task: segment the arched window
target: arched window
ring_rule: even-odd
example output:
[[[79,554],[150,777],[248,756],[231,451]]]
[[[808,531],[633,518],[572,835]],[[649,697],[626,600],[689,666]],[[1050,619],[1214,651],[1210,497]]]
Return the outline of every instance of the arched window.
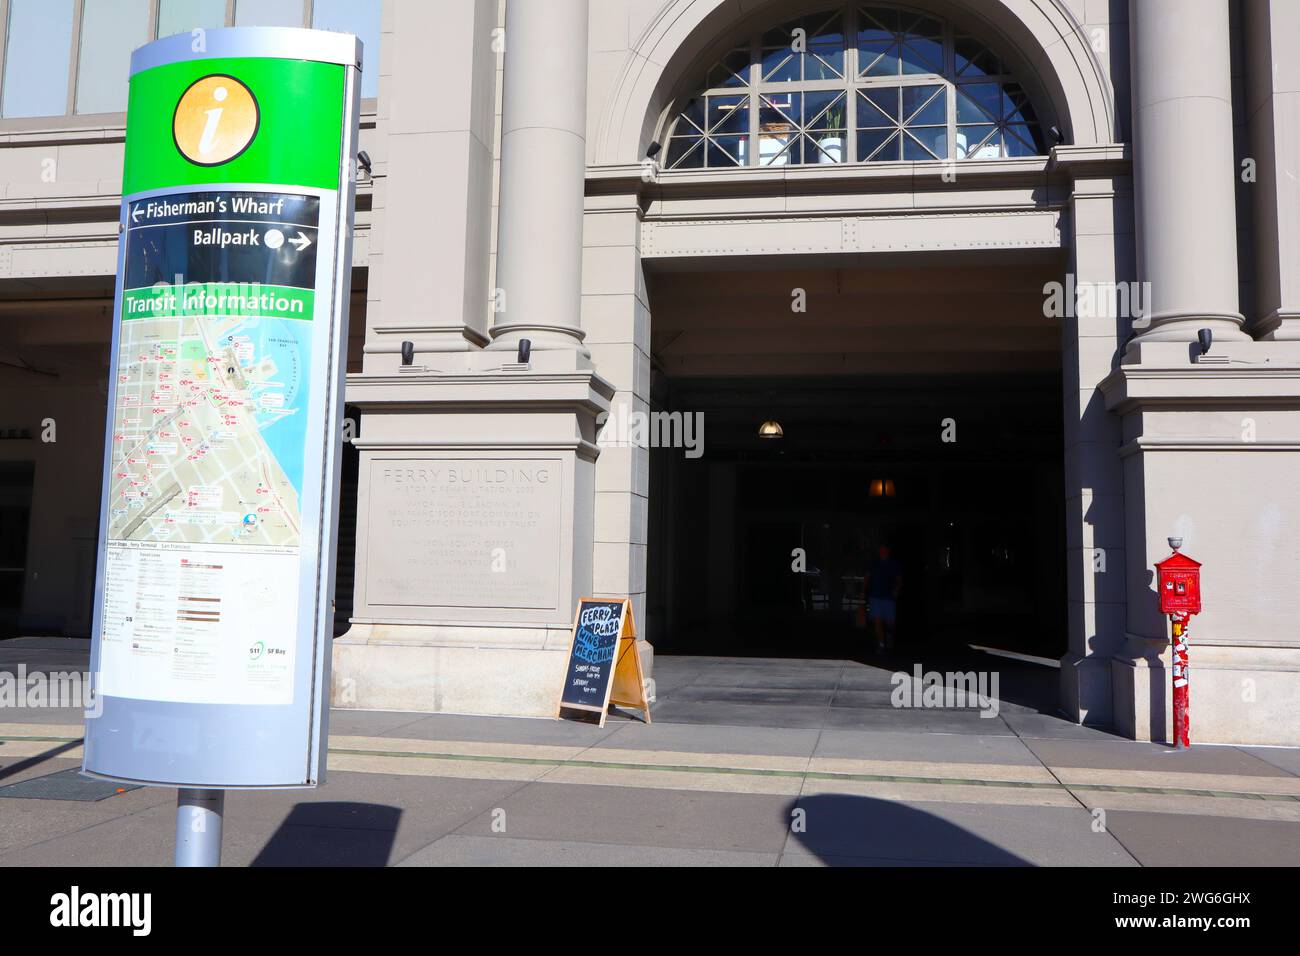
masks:
[[[935,16],[900,7],[856,4],[797,18],[753,37],[727,55],[707,73],[707,87],[685,102],[671,121],[664,162],[666,169],[683,169],[912,160],[962,160],[1046,155],[1043,138],[1027,94],[1002,61],[982,43]]]

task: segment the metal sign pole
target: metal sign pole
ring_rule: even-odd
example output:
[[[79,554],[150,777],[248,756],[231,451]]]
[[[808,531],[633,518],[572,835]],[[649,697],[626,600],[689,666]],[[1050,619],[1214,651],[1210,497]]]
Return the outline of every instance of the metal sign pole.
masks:
[[[175,867],[219,867],[221,861],[222,831],[225,790],[215,790],[182,788],[178,790],[174,863]]]

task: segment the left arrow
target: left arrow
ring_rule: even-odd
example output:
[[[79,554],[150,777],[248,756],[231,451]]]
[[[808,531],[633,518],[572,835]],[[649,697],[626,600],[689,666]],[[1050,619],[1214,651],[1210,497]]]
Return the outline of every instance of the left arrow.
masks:
[[[133,223],[138,223],[140,215],[141,217],[142,212],[141,208],[138,204],[134,209],[132,213],[132,219]]]

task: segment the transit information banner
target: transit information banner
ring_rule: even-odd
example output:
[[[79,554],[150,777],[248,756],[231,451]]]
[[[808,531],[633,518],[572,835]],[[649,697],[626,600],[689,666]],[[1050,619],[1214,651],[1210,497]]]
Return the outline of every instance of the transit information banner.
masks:
[[[96,716],[88,717],[85,770],[103,776],[176,786],[311,786],[322,776],[327,709],[342,393],[350,283],[360,45],[351,35],[273,28],[233,29],[171,37],[141,48],[133,57],[128,117],[93,660]]]

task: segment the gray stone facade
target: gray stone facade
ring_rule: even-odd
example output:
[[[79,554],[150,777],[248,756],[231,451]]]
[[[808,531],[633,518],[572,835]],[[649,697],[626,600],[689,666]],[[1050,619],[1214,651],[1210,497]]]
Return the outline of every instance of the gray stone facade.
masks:
[[[975,283],[982,266],[1057,279],[1066,290],[1101,290],[1097,301],[1074,298],[1050,335],[1064,383],[1062,516],[1068,650],[1060,662],[1062,708],[1077,721],[1113,725],[1136,739],[1168,740],[1169,644],[1151,578],[1172,534],[1205,566],[1205,611],[1192,622],[1194,734],[1199,742],[1300,744],[1300,503],[1300,57],[1300,6],[1286,0],[926,0],[909,4],[996,50],[1032,95],[1045,140],[1044,155],[668,169],[665,145],[675,119],[712,64],[743,40],[795,16],[837,6],[827,0],[384,0],[378,103],[362,124],[374,177],[359,189],[352,362],[346,399],[360,411],[355,577],[350,630],[335,642],[334,704],[346,707],[548,716],[553,714],[574,605],[580,596],[630,597],[643,636],[647,631],[652,450],[600,441],[602,416],[652,409],[657,281],[758,271],[851,270],[884,260],[917,283]],[[113,269],[122,154],[120,117],[0,122],[0,330],[9,349],[100,341]],[[0,370],[0,403],[17,424],[91,409],[80,450],[0,443],[0,458],[38,460],[23,617],[34,627],[85,628],[93,596],[83,591],[93,547],[103,373],[89,344],[51,380]],[[767,349],[753,344],[754,324],[723,346],[679,351],[691,374],[823,374],[817,350],[864,374],[874,370],[866,350],[771,328]],[[900,355],[929,372],[970,371],[979,342],[946,323]],[[1118,290],[1146,293],[1140,316],[1112,307]],[[690,304],[665,306],[664,325],[687,321]],[[60,172],[52,183],[40,175],[50,156]],[[735,305],[720,282],[715,310]]]

